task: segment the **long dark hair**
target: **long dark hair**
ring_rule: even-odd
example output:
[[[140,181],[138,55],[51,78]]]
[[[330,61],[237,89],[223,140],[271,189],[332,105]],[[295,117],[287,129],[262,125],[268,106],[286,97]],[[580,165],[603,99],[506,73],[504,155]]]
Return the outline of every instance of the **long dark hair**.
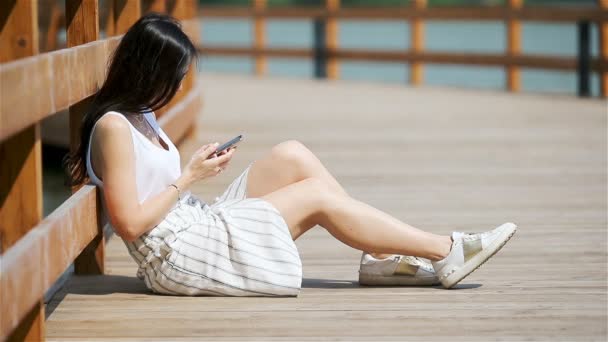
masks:
[[[101,87],[95,94],[82,120],[80,130],[80,143],[75,153],[68,153],[62,161],[67,173],[66,183],[73,186],[84,183],[88,178],[86,167],[86,156],[91,132],[98,119],[108,111],[117,111],[127,115],[139,115],[144,112],[157,110],[167,104],[175,95],[193,60],[198,64],[197,51],[189,37],[182,31],[180,22],[171,16],[152,12],[141,17],[124,35],[111,56],[105,81]]]

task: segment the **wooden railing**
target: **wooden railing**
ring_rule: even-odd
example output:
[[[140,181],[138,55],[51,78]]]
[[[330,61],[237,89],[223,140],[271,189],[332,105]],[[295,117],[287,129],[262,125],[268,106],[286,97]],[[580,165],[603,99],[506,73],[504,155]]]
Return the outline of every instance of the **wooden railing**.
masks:
[[[420,85],[424,82],[423,67],[424,63],[471,65],[504,67],[506,74],[506,89],[515,92],[521,90],[520,68],[535,68],[553,70],[578,71],[578,93],[582,96],[590,96],[590,72],[594,71],[600,73],[601,95],[608,96],[608,0],[598,0],[598,7],[590,6],[584,7],[524,6],[524,0],[508,0],[506,6],[446,7],[426,7],[427,0],[411,0],[411,7],[354,7],[342,8],[339,0],[325,0],[325,6],[320,8],[304,7],[267,7],[267,0],[252,0],[252,7],[222,7],[200,6],[199,17],[251,18],[254,26],[253,46],[242,47],[211,45],[206,44],[199,46],[199,52],[209,55],[251,56],[255,61],[255,75],[264,75],[266,71],[266,57],[299,58],[314,58],[315,72],[316,77],[334,79],[339,78],[339,61],[348,60],[403,63],[409,63],[411,85]],[[506,24],[507,42],[505,52],[500,54],[452,52],[432,52],[424,50],[424,24],[425,20],[460,21],[500,21]],[[393,20],[401,20],[410,22],[411,45],[409,50],[379,50],[347,49],[338,47],[338,19]],[[522,53],[521,42],[521,21],[540,21],[578,24],[578,53],[576,58],[545,55],[527,55]],[[308,19],[314,22],[314,48],[272,48],[266,46],[265,22],[269,19]],[[599,58],[590,58],[590,23],[598,24],[600,53]]]
[[[108,1],[110,14],[106,28],[108,39],[99,40],[99,0],[65,0],[67,48],[39,55],[37,22],[39,2],[32,0],[0,1],[0,79],[1,83],[0,114],[0,339],[42,341],[45,337],[45,325],[44,294],[73,262],[76,274],[104,274],[104,249],[105,233],[109,227],[102,219],[99,194],[95,186],[87,185],[73,189],[73,195],[43,220],[42,213],[42,179],[40,121],[68,108],[70,119],[69,134],[72,150],[79,140],[79,125],[87,105],[104,79],[107,58],[128,28],[146,11],[166,12],[181,20],[185,31],[195,41],[199,41],[196,1],[191,0],[167,2],[163,0],[146,0],[143,4],[138,0],[120,0]],[[183,84],[183,90],[165,107],[157,111],[160,125],[177,144],[194,129],[194,119],[201,106],[200,83],[196,82],[196,70],[192,67]],[[60,22],[56,12],[51,22]]]

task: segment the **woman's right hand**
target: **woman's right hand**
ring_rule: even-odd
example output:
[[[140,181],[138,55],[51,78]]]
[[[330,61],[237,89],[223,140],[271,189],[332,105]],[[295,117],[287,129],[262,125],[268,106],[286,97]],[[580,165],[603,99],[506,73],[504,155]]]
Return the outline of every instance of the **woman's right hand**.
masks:
[[[214,157],[211,157],[214,153],[219,143],[211,143],[203,146],[196,151],[191,158],[184,171],[194,183],[208,177],[217,175],[231,159],[235,149],[233,148],[228,149],[228,152],[224,152],[218,156]]]

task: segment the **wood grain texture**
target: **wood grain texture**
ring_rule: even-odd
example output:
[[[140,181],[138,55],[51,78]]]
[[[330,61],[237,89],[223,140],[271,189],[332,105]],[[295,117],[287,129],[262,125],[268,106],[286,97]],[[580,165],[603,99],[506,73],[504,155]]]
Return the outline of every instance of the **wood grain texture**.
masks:
[[[17,244],[0,256],[0,267],[2,276],[0,280],[0,297],[10,299],[0,301],[2,312],[1,321],[3,334],[11,330],[26,314],[35,303],[45,296],[44,294],[97,234],[99,219],[96,209],[96,187],[88,185],[82,188],[20,239]]]
[[[297,298],[180,297],[152,295],[135,276],[136,266],[120,239],[111,236],[107,248],[107,276],[73,277],[48,305],[47,338],[51,341],[101,340],[128,341],[328,340],[363,341],[444,340],[486,341],[490,340],[601,341],[606,339],[607,300],[606,135],[605,102],[568,96],[517,94],[432,87],[410,88],[396,85],[335,81],[329,82],[203,74],[205,107],[198,119],[197,140],[186,140],[180,147],[183,165],[197,148],[208,142],[228,140],[238,133],[245,136],[228,168],[220,176],[198,183],[193,191],[210,204],[252,160],[263,158],[275,144],[292,138],[301,141],[316,155],[351,195],[421,229],[448,235],[452,230],[483,231],[510,220],[518,224],[520,230],[503,250],[451,291],[436,287],[362,287],[356,282],[360,252],[340,243],[318,225],[295,242],[303,259],[303,290]]]
[[[67,0],[66,5],[66,18],[67,44],[68,48],[74,47],[96,41],[100,38],[99,31],[99,7],[98,0]],[[85,241],[86,247],[78,254],[74,261],[74,269],[76,274],[104,274],[104,250],[105,246],[102,226],[97,224],[97,220],[92,221],[96,236]],[[94,83],[95,89],[87,89],[81,94],[70,94],[76,102],[68,107],[69,122],[70,152],[75,153],[80,145],[81,139],[80,131],[83,119],[93,99],[88,94],[95,93],[99,88],[97,83],[88,82],[89,86]],[[85,54],[75,54],[76,59],[71,61],[71,65],[85,64],[104,65],[105,55],[100,49],[87,49]],[[80,67],[76,70],[82,74],[75,74],[75,70],[70,70],[68,75],[75,75],[78,79],[85,80],[97,79],[97,74],[95,68]],[[98,212],[89,216],[101,215],[101,207],[93,206],[93,210]],[[76,193],[84,185],[72,186],[72,194]],[[104,72],[101,78],[106,77]]]
[[[0,101],[0,142],[32,124],[72,105],[93,94],[101,85],[104,80],[106,63],[108,57],[122,36],[119,36],[97,41],[66,49],[59,50],[17,60],[12,62],[0,64],[0,86],[2,90],[2,101]],[[33,92],[37,96],[30,96]]]
[[[126,33],[131,26],[140,18],[141,14],[141,3],[139,0],[135,1],[131,0],[114,0],[114,7],[113,11],[114,15],[114,34],[122,34]]]
[[[17,245],[23,238],[42,218],[42,169],[40,127],[39,122],[29,122],[7,139],[0,138],[0,254],[4,255],[8,252],[15,250]],[[38,2],[31,0],[11,0],[0,2],[0,63],[23,59],[39,53],[38,12]],[[18,318],[9,325],[2,325],[0,331],[0,339],[19,340],[42,340],[46,334],[44,316],[44,303],[39,295],[20,311],[16,313],[2,311],[2,316],[14,315]],[[3,79],[0,82],[0,102],[4,102],[4,89],[12,86]],[[0,118],[0,133],[2,129],[4,118]],[[0,302],[5,302],[7,297],[3,296]],[[13,112],[12,118],[17,118]]]

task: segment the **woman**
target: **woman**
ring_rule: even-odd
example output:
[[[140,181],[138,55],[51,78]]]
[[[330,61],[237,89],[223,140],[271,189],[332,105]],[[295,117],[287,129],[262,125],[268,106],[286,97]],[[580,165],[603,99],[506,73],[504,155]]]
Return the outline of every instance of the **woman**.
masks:
[[[166,15],[148,14],[137,21],[124,36],[113,54],[105,82],[96,94],[82,125],[80,147],[65,160],[73,184],[82,184],[89,178],[102,192],[104,212],[115,231],[122,238],[138,266],[137,276],[155,293],[179,295],[280,296],[297,296],[301,288],[302,264],[294,240],[318,224],[347,245],[363,251],[359,273],[360,284],[370,285],[428,285],[441,283],[446,288],[452,287],[500,249],[515,232],[516,226],[509,222],[483,234],[453,233],[450,237],[432,234],[410,226],[369,205],[350,197],[312,152],[296,141],[287,141],[274,146],[268,156],[250,163],[213,204],[206,204],[188,190],[194,183],[217,175],[226,168],[235,152],[236,146],[223,153],[214,153],[218,143],[201,146],[181,171],[179,152],[157,123],[154,111],[167,104],[181,87],[181,82],[197,55],[196,49],[181,29],[179,22]]]

